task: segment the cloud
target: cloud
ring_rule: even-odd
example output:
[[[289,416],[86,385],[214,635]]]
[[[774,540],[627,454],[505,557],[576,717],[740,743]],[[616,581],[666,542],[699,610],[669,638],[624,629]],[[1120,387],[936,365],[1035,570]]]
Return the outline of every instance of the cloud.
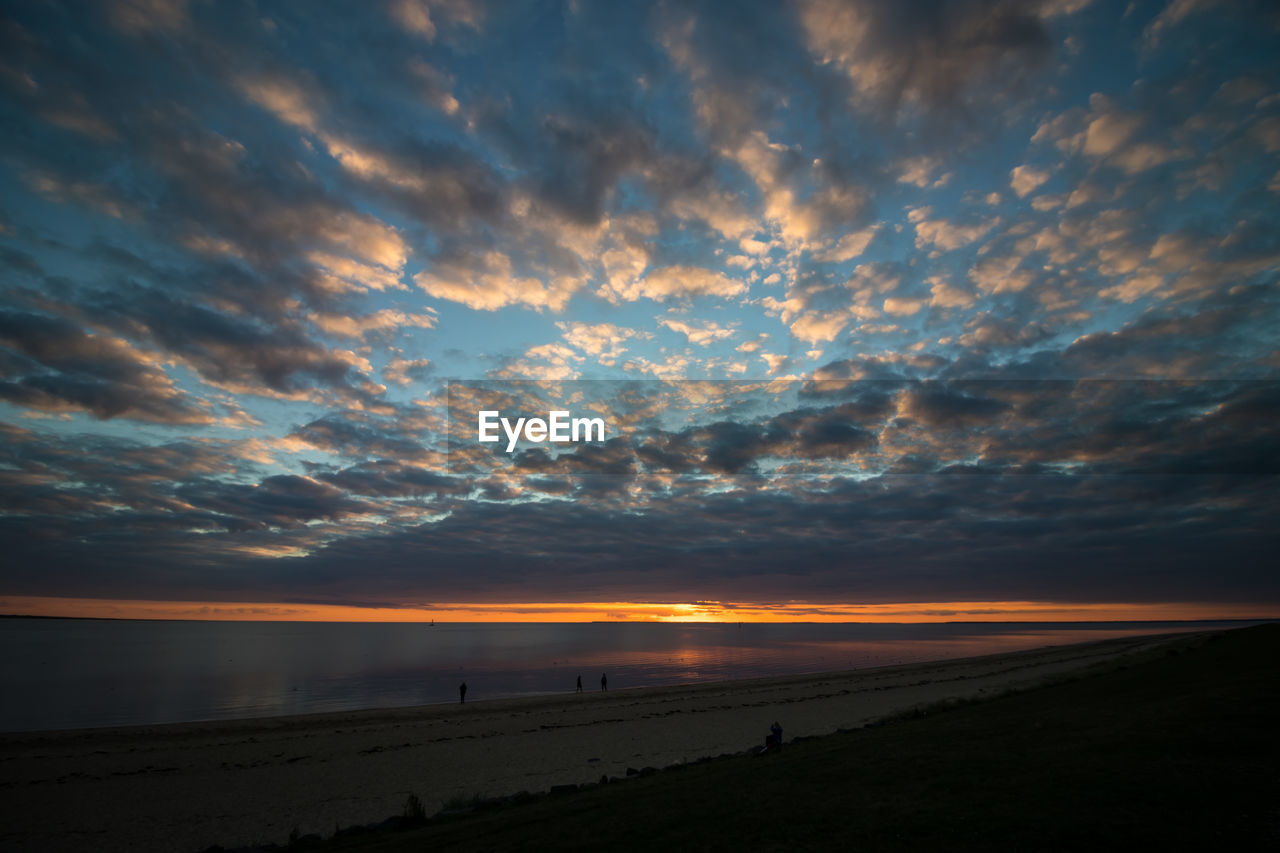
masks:
[[[323,273],[315,279],[317,286],[325,292],[335,293],[352,292],[362,293],[370,290],[381,291],[392,289],[399,290],[407,289],[401,281],[400,265],[390,268],[377,265],[360,263],[352,258],[321,251],[314,251],[307,254],[307,259]]]
[[[950,251],[967,246],[981,239],[1000,223],[999,217],[967,223],[957,223],[941,218],[929,219],[933,209],[926,207],[913,210],[909,215],[916,232],[915,243],[918,248],[925,249],[932,247],[945,251]]]
[[[474,29],[479,27],[484,18],[483,7],[470,0],[389,0],[388,12],[392,19],[410,33],[428,42],[434,41],[437,34],[437,20],[466,25]]]
[[[493,311],[511,305],[523,305],[539,310],[562,311],[573,293],[582,286],[582,281],[563,277],[555,277],[548,281],[529,275],[517,275],[509,255],[495,250],[476,256],[437,260],[430,269],[416,274],[413,281],[431,296],[456,302],[477,310]]]
[[[122,596],[299,593],[332,600],[425,601],[440,595],[731,594],[861,599],[910,595],[1214,596],[1280,597],[1275,578],[1258,574],[1273,549],[1273,491],[1275,396],[1247,380],[1276,373],[1276,106],[1268,8],[1174,3],[1144,13],[1111,3],[1073,20],[1084,2],[801,2],[794,4],[572,4],[563,15],[485,14],[477,3],[387,1],[323,17],[202,3],[121,2],[66,16],[18,5],[5,23],[0,73],[7,119],[0,160],[8,180],[0,220],[0,392],[11,422],[0,426],[5,588]],[[641,395],[629,435],[580,454],[525,453],[505,467],[463,476],[469,460],[446,449],[439,376],[664,380],[715,379],[683,397]],[[1044,378],[1185,378],[1106,393]],[[1120,37],[1096,40],[1091,28],[1111,17]],[[973,378],[987,384],[909,384],[908,379]],[[1133,570],[1158,565],[1161,584]]]
[[[829,249],[814,253],[813,257],[815,261],[832,262],[844,262],[862,255],[882,226],[877,224],[845,235]]]
[[[391,334],[410,328],[433,328],[438,320],[433,313],[414,314],[388,309],[384,309],[368,315],[355,316],[315,313],[310,316],[311,321],[324,332],[331,335],[352,338],[362,338],[375,333]]]
[[[239,393],[307,400],[317,390],[360,396],[364,377],[372,368],[366,360],[351,351],[327,348],[309,339],[300,327],[285,323],[274,325],[248,317],[240,317],[149,290],[134,289],[99,296],[98,309],[103,320],[126,328],[198,373],[206,382]]]
[[[428,359],[414,359],[392,358],[383,369],[382,375],[385,381],[402,386],[407,386],[423,380],[431,373],[434,364]]]
[[[689,378],[690,359],[680,355],[669,355],[662,361],[657,361],[639,356],[628,359],[623,365],[625,370],[650,375],[659,379],[670,380],[681,380]]]
[[[931,294],[930,305],[936,308],[967,308],[975,304],[976,298],[971,294],[955,287],[940,278],[933,278],[931,282]]]
[[[83,181],[69,181],[48,172],[33,172],[24,175],[25,183],[35,191],[55,202],[62,203],[76,202],[97,210],[115,219],[127,219],[136,217],[136,211],[107,185]]]
[[[44,411],[85,411],[100,419],[121,418],[169,424],[208,424],[215,421],[207,405],[181,391],[165,372],[159,359],[136,348],[124,339],[88,333],[66,320],[28,313],[0,312],[0,342],[11,354],[0,367],[0,396],[12,403]]]
[[[868,204],[868,193],[847,175],[831,170],[820,160],[803,166],[795,150],[785,145],[774,142],[761,130],[743,134],[723,150],[754,182],[763,196],[763,216],[783,241],[793,246],[800,246],[862,216]],[[813,190],[804,191],[797,185],[807,172],[812,179]],[[858,241],[856,237],[839,252],[850,253]]]
[[[1008,410],[1009,406],[1001,401],[972,392],[961,386],[924,384],[912,388],[906,395],[900,410],[907,417],[918,419],[927,425],[949,429],[958,428],[969,428],[987,424]]]
[[[316,478],[349,494],[387,498],[425,498],[440,495],[457,495],[469,488],[469,484],[460,478],[451,477],[429,469],[387,460],[380,460],[348,467],[336,472],[318,474]]]
[[[399,270],[405,265],[409,251],[408,245],[395,228],[371,216],[345,211],[333,211],[321,209],[302,212],[301,216],[292,211],[281,211],[284,226],[294,228],[296,218],[304,221],[296,223],[304,227],[308,225],[322,238],[332,245],[342,248],[355,256],[392,270]]]
[[[548,343],[529,348],[522,359],[512,362],[495,375],[505,378],[555,380],[574,379],[578,374],[578,366],[585,358],[572,348],[561,343]]]
[[[106,5],[108,15],[113,25],[121,31],[131,35],[138,35],[156,32],[176,31],[188,26],[187,0],[120,0]]]
[[[864,319],[875,311],[867,312],[852,309],[841,311],[811,311],[800,314],[790,323],[791,334],[796,338],[812,345],[836,340],[852,320],[860,318]]]
[[[1094,118],[1088,125],[1085,134],[1083,149],[1084,153],[1089,155],[1103,157],[1114,153],[1133,137],[1143,123],[1142,116],[1113,113],[1107,113]]]
[[[77,92],[65,92],[59,100],[48,99],[40,111],[40,116],[51,124],[83,135],[102,143],[113,142],[119,138],[117,131],[90,106],[84,96]]]
[[[1038,170],[1026,165],[1021,165],[1012,169],[1010,185],[1019,198],[1023,198],[1045,183],[1050,178],[1050,173],[1046,170]]]
[[[323,451],[345,459],[362,461],[384,459],[405,463],[436,461],[436,457],[425,442],[429,437],[430,422],[411,413],[401,417],[379,417],[356,413],[342,413],[330,414],[297,427],[285,436],[289,442]]]
[[[243,76],[237,80],[238,86],[246,98],[273,114],[279,120],[298,129],[313,133],[319,128],[318,108],[315,102],[318,97],[297,81],[278,75]]]
[[[422,37],[429,42],[435,39],[436,29],[435,25],[431,19],[430,4],[422,0],[393,0],[389,6],[391,16],[407,30]]]
[[[318,519],[335,520],[373,510],[371,506],[349,497],[342,490],[311,478],[293,475],[276,475],[264,479],[258,484],[237,484],[208,481],[192,483],[177,490],[179,496],[194,506],[234,519],[253,527],[301,527],[305,522]]]
[[[1010,255],[992,255],[985,258],[971,268],[968,277],[982,290],[990,294],[1015,293],[1025,290],[1034,280],[1030,271],[1019,269],[1023,259]]]
[[[927,304],[928,300],[894,297],[885,298],[883,305],[885,313],[898,316],[909,316],[917,313]]]
[[[287,589],[300,565],[308,572],[310,594],[321,599],[410,599],[422,592],[421,554],[432,554],[441,568],[428,582],[461,598],[508,593],[527,583],[535,564],[552,554],[557,571],[538,574],[540,592],[567,592],[589,575],[600,590],[723,593],[747,579],[769,592],[797,588],[777,567],[802,557],[812,573],[803,588],[820,597],[907,595],[923,574],[949,597],[1040,599],[1079,590],[1080,571],[1092,574],[1086,591],[1102,600],[1142,598],[1143,580],[1125,572],[1132,541],[1160,560],[1166,584],[1204,595],[1223,586],[1258,589],[1248,572],[1215,573],[1211,588],[1198,570],[1207,549],[1244,555],[1265,552],[1275,500],[1266,482],[1220,474],[1262,453],[1274,458],[1276,401],[1264,383],[1228,388],[1152,383],[866,383],[844,387],[846,398],[753,420],[721,421],[646,437],[630,451],[614,442],[596,459],[567,460],[543,471],[531,457],[531,485],[573,496],[579,487],[548,475],[576,465],[626,481],[663,472],[714,474],[716,492],[674,490],[640,507],[626,503],[625,490],[597,492],[597,499],[555,503],[504,498],[483,502],[460,501],[472,485],[392,455],[298,477],[273,475],[247,482],[219,482],[199,472],[225,455],[175,447],[151,461],[141,445],[92,455],[100,471],[79,470],[79,479],[122,484],[116,500],[153,502],[156,472],[194,463],[172,494],[186,508],[152,527],[145,552],[133,538],[116,542],[114,590],[204,590],[210,566],[235,582],[252,577],[255,591]],[[40,544],[12,525],[0,525],[7,551],[24,559],[58,548],[63,581],[90,577],[102,560],[89,558],[111,534],[105,522],[81,520],[78,536]],[[773,459],[792,465],[865,464],[893,452],[910,476],[834,477],[811,483],[793,469],[756,489],[760,460]],[[1146,477],[1091,477],[991,475],[1003,466],[1058,460],[1065,454],[1103,467],[1141,465]],[[36,472],[31,461],[83,467],[87,457],[24,432],[7,434],[4,448],[23,446],[20,471]],[[365,442],[396,425],[386,422],[308,425],[317,442],[327,436],[362,453],[378,447]],[[359,526],[369,513],[390,514],[406,500],[436,511],[439,520]],[[201,572],[173,570],[189,552],[177,533],[184,524],[203,526]],[[964,459],[974,437],[984,440],[993,468],[975,478],[949,460]],[[1212,502],[1233,515],[1230,535],[1194,519]],[[304,551],[286,567],[243,554],[286,549]],[[700,551],[697,567],[661,544],[664,534]],[[857,542],[860,571],[852,575],[842,557]],[[139,512],[116,512],[110,524],[140,521]],[[344,529],[348,534],[321,541],[310,531]],[[17,588],[41,589],[39,578],[14,578]],[[907,585],[900,577],[904,560],[918,567]],[[778,524],[790,531],[784,541],[772,534]],[[149,479],[119,479],[129,469]],[[592,575],[609,553],[609,570]],[[72,488],[61,499],[84,497]],[[725,540],[742,544],[725,553]]]
[[[1149,48],[1153,48],[1157,45],[1165,31],[1174,27],[1190,16],[1216,5],[1216,0],[1170,0],[1165,7],[1148,25],[1144,32],[1144,37]]]
[[[662,302],[674,299],[687,299],[699,296],[724,297],[735,296],[746,292],[747,286],[742,282],[710,269],[680,265],[673,265],[651,269],[646,276],[617,294],[621,299],[634,302],[642,297]]]
[[[996,84],[1004,74],[1010,79],[1034,69],[1048,58],[1052,41],[1033,4],[1003,3],[904,3],[890,6],[869,2],[842,2],[838,0],[808,0],[799,6],[800,19],[811,51],[820,62],[835,67],[847,76],[857,101],[894,109],[903,104],[930,108],[949,107],[978,86]]]
[[[1114,299],[1130,304],[1147,295],[1162,288],[1165,280],[1163,275],[1155,274],[1144,274],[1130,277],[1120,284],[1099,291],[1099,295],[1104,298]]]
[[[502,219],[507,188],[502,178],[473,154],[458,146],[438,142],[426,143],[410,140],[401,141],[396,149],[388,150],[323,132],[320,137],[328,152],[349,175],[380,191],[419,221],[445,231],[466,231],[477,221],[495,223]]]
[[[627,350],[623,345],[627,341],[637,337],[640,333],[633,329],[621,327],[610,323],[593,324],[578,322],[558,322],[557,326],[562,330],[564,340],[570,345],[598,359],[602,364],[610,365]]]
[[[705,347],[717,341],[723,340],[733,336],[734,330],[720,326],[714,322],[692,323],[669,317],[662,317],[658,319],[659,324],[673,331],[684,335],[690,343]]]
[[[1175,160],[1184,159],[1187,155],[1182,152],[1171,149],[1164,145],[1146,142],[1148,143],[1137,143],[1111,158],[1111,162],[1126,172],[1132,174],[1139,173]]]
[[[940,157],[929,155],[923,155],[905,159],[900,165],[902,171],[898,177],[898,181],[910,184],[922,189],[928,188],[934,181],[933,175],[940,167],[943,161]]]
[[[766,362],[767,368],[770,375],[777,375],[791,364],[791,357],[782,354],[768,353],[761,353],[760,358]]]
[[[734,194],[723,190],[713,190],[676,195],[667,206],[669,212],[682,219],[702,221],[728,239],[744,239],[760,230],[760,223],[744,209],[742,200]]]
[[[1081,153],[1099,163],[1120,169],[1129,174],[1137,174],[1175,160],[1183,160],[1192,156],[1192,151],[1184,145],[1169,145],[1169,136],[1186,136],[1172,132],[1173,128],[1162,126],[1159,108],[1146,111],[1125,110],[1117,100],[1102,93],[1094,93],[1089,100],[1089,110],[1071,109],[1041,124],[1032,138],[1033,143],[1053,142],[1060,151],[1072,155]],[[1167,109],[1182,109],[1171,102]],[[1080,187],[1073,194],[1084,192]]]

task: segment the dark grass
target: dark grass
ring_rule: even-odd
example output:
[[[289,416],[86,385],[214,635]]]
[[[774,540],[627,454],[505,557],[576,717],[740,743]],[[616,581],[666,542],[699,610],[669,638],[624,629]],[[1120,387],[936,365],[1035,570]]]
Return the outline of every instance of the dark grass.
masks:
[[[570,794],[534,797],[513,804],[436,818],[417,828],[340,837],[319,846],[328,851],[484,850],[617,848],[647,850],[1087,850],[1280,850],[1280,624],[1180,639],[1156,653],[1099,667],[1066,681],[996,698],[911,714],[865,729],[789,744],[777,754],[716,760]]]

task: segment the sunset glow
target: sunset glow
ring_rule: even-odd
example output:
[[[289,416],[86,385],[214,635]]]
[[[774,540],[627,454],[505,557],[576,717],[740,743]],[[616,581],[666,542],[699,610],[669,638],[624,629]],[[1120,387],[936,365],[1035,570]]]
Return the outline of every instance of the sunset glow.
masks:
[[[1015,601],[969,602],[925,602],[861,605],[790,603],[766,606],[714,602],[672,603],[603,602],[571,603],[448,603],[425,608],[378,608],[262,602],[139,601],[40,597],[7,597],[0,600],[3,612],[52,617],[131,619],[176,619],[228,621],[388,622],[584,622],[607,621],[658,622],[828,622],[893,623],[1210,620],[1279,618],[1280,609],[1252,605],[1162,604],[1080,604]]]

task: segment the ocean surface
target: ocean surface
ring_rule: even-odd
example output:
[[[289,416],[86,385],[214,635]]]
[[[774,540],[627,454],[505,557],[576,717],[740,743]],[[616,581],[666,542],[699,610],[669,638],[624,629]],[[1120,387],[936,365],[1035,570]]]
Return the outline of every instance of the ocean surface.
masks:
[[[586,690],[598,690],[606,672],[610,690],[851,669],[979,655],[1117,637],[1240,626],[1238,622],[851,624],[682,624],[662,623],[520,624],[493,623],[423,624],[131,621],[0,618],[0,731],[45,730],[241,718],[457,702],[459,683],[466,681],[468,701],[571,692],[579,674]]]

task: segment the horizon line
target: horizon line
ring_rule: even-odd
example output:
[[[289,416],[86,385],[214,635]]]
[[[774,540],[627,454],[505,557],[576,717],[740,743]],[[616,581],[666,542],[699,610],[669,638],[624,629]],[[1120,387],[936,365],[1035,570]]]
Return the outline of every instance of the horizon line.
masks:
[[[1144,622],[1174,621],[1179,622],[1266,621],[1280,618],[1280,604],[1260,605],[1256,602],[1075,602],[1022,600],[865,603],[792,601],[776,604],[700,600],[681,602],[452,602],[433,605],[411,604],[355,605],[300,602],[119,599],[42,596],[2,596],[0,602],[4,618],[43,618],[190,621],[458,624],[525,623],[682,623],[721,624],[816,623],[909,624],[931,623]]]

